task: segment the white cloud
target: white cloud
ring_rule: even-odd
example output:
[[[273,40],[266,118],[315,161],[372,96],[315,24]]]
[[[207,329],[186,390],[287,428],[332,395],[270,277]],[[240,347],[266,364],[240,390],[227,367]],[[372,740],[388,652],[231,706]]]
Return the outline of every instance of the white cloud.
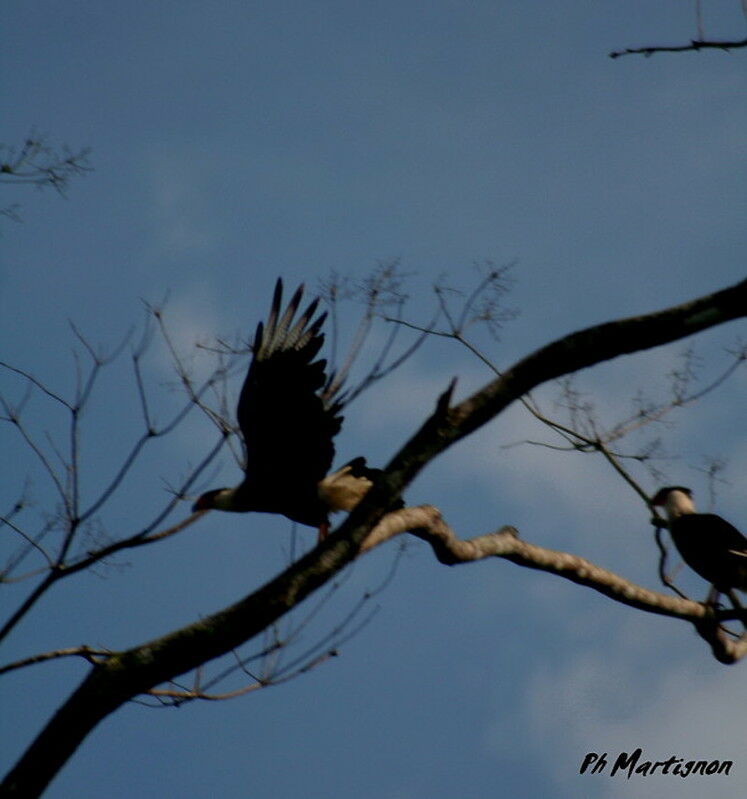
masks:
[[[214,245],[216,237],[210,226],[211,217],[205,206],[208,190],[200,174],[200,165],[204,162],[188,147],[179,147],[171,141],[168,148],[159,147],[151,157],[149,171],[152,209],[150,217],[153,221],[153,229],[156,245],[166,257],[177,258],[188,254],[193,255],[195,250],[205,250]]]
[[[707,654],[693,650],[693,657],[683,663],[674,659],[657,669],[649,668],[643,649],[655,643],[653,627],[637,624],[633,616],[622,628],[624,635],[603,654],[598,649],[577,655],[567,665],[539,668],[528,689],[529,725],[537,744],[551,758],[546,764],[563,786],[610,799],[655,793],[656,797],[709,796],[729,798],[746,793],[747,777],[740,763],[744,755],[740,715],[734,713],[735,693],[741,693],[738,674],[707,660]],[[586,752],[606,753],[612,763],[620,752],[631,752],[639,746],[644,750],[642,760],[665,760],[669,758],[734,760],[735,765],[729,777],[634,776],[630,782],[624,777],[610,778],[609,771],[603,775],[577,774]]]

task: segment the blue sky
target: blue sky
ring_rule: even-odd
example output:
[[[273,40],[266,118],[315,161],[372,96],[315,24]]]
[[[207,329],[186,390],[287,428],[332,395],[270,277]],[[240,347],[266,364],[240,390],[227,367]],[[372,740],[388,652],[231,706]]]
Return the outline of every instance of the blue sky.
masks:
[[[360,278],[382,261],[398,258],[411,277],[411,319],[424,321],[434,304],[429,286],[440,276],[470,286],[473,262],[516,263],[510,305],[521,311],[496,342],[478,334],[477,341],[503,367],[558,335],[611,318],[650,311],[723,287],[745,277],[745,51],[610,60],[613,48],[685,41],[697,34],[691,4],[673,1],[540,4],[513,2],[302,2],[11,3],[4,9],[5,40],[0,57],[4,142],[19,142],[33,128],[73,147],[91,146],[94,173],[72,183],[67,197],[2,185],[3,204],[21,203],[22,224],[2,220],[0,292],[2,359],[21,366],[59,392],[74,391],[72,320],[94,345],[112,349],[142,316],[142,302],[167,300],[168,323],[183,354],[198,340],[248,334],[265,313],[277,275],[312,286],[332,269]],[[707,779],[709,796],[745,795],[744,721],[731,708],[744,683],[744,665],[720,667],[687,626],[631,611],[571,584],[500,561],[449,569],[435,563],[425,544],[409,541],[392,582],[368,604],[379,611],[333,660],[286,684],[229,702],[156,711],[131,704],[100,725],[51,787],[47,796],[242,797],[485,798],[499,795],[614,798],[650,788],[663,797],[703,796],[703,780],[648,779],[643,786],[577,773],[585,752],[643,748],[653,757],[717,757],[738,763],[732,777]],[[656,588],[655,552],[644,507],[601,462],[512,443],[543,434],[517,407],[434,462],[407,492],[409,501],[435,503],[465,538],[510,523],[532,542],[581,554],[640,583]],[[212,515],[181,535],[57,587],[18,630],[2,660],[81,643],[116,648],[132,646],[219,609],[260,585],[286,563],[290,525],[276,518]],[[353,403],[337,447],[340,459],[361,453],[383,464],[417,426],[454,374],[462,393],[490,378],[477,361],[452,342],[434,338],[398,372]],[[660,431],[673,458],[662,465],[670,482],[690,484],[707,506],[701,456],[722,456],[728,464],[716,509],[736,523],[745,516],[744,373]],[[166,486],[203,457],[214,437],[198,417],[149,454],[102,520],[112,535],[130,534],[165,497]],[[126,350],[98,386],[83,438],[84,491],[92,492],[120,461],[139,425],[136,395]],[[10,763],[86,671],[81,663],[42,664],[5,680],[1,764]],[[660,397],[683,343],[591,370],[579,378],[607,422],[623,417],[637,388]],[[359,598],[387,577],[398,547],[393,543],[360,561],[305,635],[305,643],[333,627]],[[1,428],[6,464],[1,508],[11,505],[31,471],[29,526],[54,510],[54,495],[11,429]],[[155,343],[145,371],[155,404],[163,416],[180,400],[173,368]],[[713,38],[743,38],[745,23],[738,0],[702,0],[706,31]],[[744,325],[736,322],[694,342],[713,376]],[[28,420],[62,440],[65,422],[36,395],[27,407]],[[239,479],[228,454],[217,483]],[[29,583],[3,588],[13,608]],[[4,374],[3,390],[17,399],[23,390]],[[551,409],[554,387],[539,393]]]

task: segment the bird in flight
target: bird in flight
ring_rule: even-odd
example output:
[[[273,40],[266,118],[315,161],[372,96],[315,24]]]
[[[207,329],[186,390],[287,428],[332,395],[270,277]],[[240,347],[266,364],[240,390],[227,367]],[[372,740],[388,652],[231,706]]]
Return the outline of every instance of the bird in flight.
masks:
[[[244,445],[244,480],[234,488],[213,489],[201,495],[193,505],[192,511],[215,509],[236,512],[267,512],[283,515],[296,522],[318,528],[320,542],[329,531],[329,513],[338,510],[351,511],[369,490],[380,470],[367,467],[365,458],[357,457],[329,475],[335,451],[333,440],[340,429],[345,396],[340,394],[340,381],[326,375],[326,360],[314,360],[325,340],[321,330],[327,313],[316,315],[319,298],[314,299],[294,323],[302,299],[304,286],[299,286],[282,314],[282,281],[278,278],[268,319],[258,324],[252,348],[253,356],[238,401],[237,418]]]
[[[651,503],[665,508],[668,519],[668,526],[673,542],[686,564],[713,586],[708,598],[707,603],[715,603],[719,593],[725,593],[738,603],[732,589],[747,590],[747,538],[732,525],[718,515],[697,513],[692,498],[692,491],[686,487],[674,486],[661,488],[654,497]]]

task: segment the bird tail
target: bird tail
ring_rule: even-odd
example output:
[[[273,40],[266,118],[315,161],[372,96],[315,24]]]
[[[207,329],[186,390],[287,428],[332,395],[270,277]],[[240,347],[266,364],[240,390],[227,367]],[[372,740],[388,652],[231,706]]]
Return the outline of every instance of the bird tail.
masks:
[[[381,469],[368,467],[364,457],[356,457],[336,471],[328,475],[320,482],[318,487],[319,495],[323,502],[333,511],[341,510],[350,511],[356,506],[370,489],[375,481],[382,473]],[[394,508],[400,508],[405,505],[400,499]]]

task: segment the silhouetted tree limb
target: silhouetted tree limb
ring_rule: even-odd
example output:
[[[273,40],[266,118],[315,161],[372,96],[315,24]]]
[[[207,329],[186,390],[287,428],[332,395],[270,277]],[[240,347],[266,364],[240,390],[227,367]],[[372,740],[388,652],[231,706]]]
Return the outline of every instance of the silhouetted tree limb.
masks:
[[[703,386],[698,386],[698,359],[691,346],[681,356],[681,364],[674,367],[668,375],[671,382],[670,395],[666,400],[654,402],[646,400],[639,390],[633,398],[634,412],[610,426],[603,425],[596,417],[593,405],[572,384],[575,374],[558,379],[562,397],[554,403],[567,411],[570,421],[564,422],[542,410],[538,401],[530,392],[518,400],[530,415],[562,440],[560,444],[531,440],[504,445],[507,449],[522,443],[567,453],[600,454],[644,503],[655,524],[655,541],[660,553],[659,574],[662,583],[681,597],[689,599],[674,583],[665,570],[668,551],[660,531],[667,526],[644,487],[635,479],[625,461],[642,464],[658,484],[665,478],[653,462],[660,443],[658,439],[632,451],[627,451],[612,445],[647,426],[663,420],[674,411],[696,402],[720,387],[747,361],[747,345],[739,341],[736,346],[727,349],[729,363]],[[503,374],[493,360],[466,337],[465,314],[454,315],[444,302],[445,290],[441,289],[438,294],[443,314],[449,325],[449,329],[415,328],[429,334],[452,339],[463,346],[499,377]],[[712,501],[716,474],[723,466],[722,461],[711,459],[707,471]],[[390,322],[412,327],[410,323],[390,318]],[[489,278],[498,277],[497,273],[490,273]]]
[[[695,22],[697,33],[696,37],[686,44],[670,46],[657,45],[634,48],[625,48],[621,50],[611,52],[609,56],[614,59],[625,55],[640,54],[649,57],[656,53],[665,52],[686,52],[699,51],[707,49],[717,49],[727,52],[731,50],[747,47],[747,39],[716,40],[707,36],[702,3],[701,0],[695,0]],[[740,0],[743,14],[747,18],[747,0]]]
[[[682,597],[672,597],[640,586],[579,556],[534,545],[520,539],[516,529],[507,525],[497,531],[466,540],[459,539],[434,506],[422,506],[390,512],[364,541],[361,550],[365,552],[406,531],[428,542],[438,560],[448,566],[494,557],[505,559],[522,566],[554,574],[594,590],[620,603],[643,611],[691,622],[698,633],[710,645],[715,658],[722,663],[731,665],[747,655],[747,631],[735,639],[721,623],[735,618],[747,622],[747,610],[715,610],[712,606]]]
[[[201,516],[196,514],[163,530],[158,530],[225,445],[231,432],[225,423],[217,424],[220,433],[214,445],[202,461],[184,477],[152,520],[139,529],[113,541],[95,542],[81,551],[81,535],[113,497],[142,458],[145,451],[178,428],[195,408],[203,409],[216,424],[218,416],[207,409],[203,397],[216,385],[222,385],[230,364],[222,363],[203,381],[193,385],[182,371],[183,366],[175,359],[175,366],[188,395],[188,400],[162,424],[156,425],[151,417],[142,371],[142,362],[151,339],[151,318],[155,319],[167,346],[174,349],[163,327],[161,309],[149,307],[142,338],[131,353],[134,380],[140,402],[142,429],[114,474],[110,475],[99,492],[90,497],[82,495],[79,484],[81,424],[93,391],[104,370],[119,357],[130,339],[130,332],[110,353],[97,352],[74,326],[74,332],[90,364],[85,370],[76,352],[77,386],[71,399],[63,397],[27,371],[0,360],[0,369],[21,381],[24,391],[20,401],[12,402],[4,393],[0,394],[0,420],[12,426],[33,454],[59,497],[59,511],[35,534],[26,531],[17,516],[27,503],[23,500],[16,502],[10,513],[0,517],[0,524],[6,525],[25,541],[25,546],[0,573],[0,584],[39,575],[41,579],[0,628],[1,642],[48,591],[59,582],[87,569],[119,552],[153,543],[179,532]],[[62,444],[34,434],[24,416],[26,402],[35,391],[39,393],[68,419],[69,428]],[[41,555],[46,565],[18,577],[13,572],[33,550]],[[51,529],[62,532],[62,541],[42,547],[41,541]]]
[[[747,38],[740,40],[724,40],[720,41],[712,40],[701,40],[693,39],[688,44],[672,46],[657,45],[634,48],[627,48],[617,51],[610,52],[609,57],[613,59],[632,54],[639,54],[649,57],[657,53],[670,52],[678,52],[699,51],[707,49],[717,49],[727,52],[731,50],[747,47]]]
[[[110,654],[108,650],[97,650],[85,645],[78,647],[72,647],[43,653],[26,658],[6,665],[0,668],[0,674],[2,674],[28,666],[56,659],[67,657],[81,657],[92,663],[96,663],[101,658],[106,658]]]
[[[59,148],[53,148],[46,142],[46,137],[32,132],[18,148],[4,144],[0,145],[0,183],[12,184],[31,185],[37,188],[52,187],[59,193],[64,195],[70,180],[73,176],[85,174],[93,170],[89,163],[90,148],[83,148],[77,151],[73,151],[65,145]]]
[[[39,189],[51,187],[61,195],[65,196],[71,179],[76,176],[82,176],[94,170],[89,163],[90,147],[72,151],[66,144],[56,148],[49,145],[45,136],[32,131],[19,147],[0,143],[0,184],[29,185]],[[0,209],[0,214],[16,222],[22,222],[19,203],[14,203]]]
[[[471,396],[452,406],[454,382],[440,398],[433,414],[395,456],[375,486],[332,536],[255,592],[226,609],[169,634],[123,652],[113,652],[105,661],[95,663],[86,678],[56,713],[2,783],[3,796],[37,797],[96,724],[124,703],[234,649],[272,625],[357,557],[395,502],[404,488],[432,458],[486,423],[541,383],[621,355],[668,343],[747,315],[747,279],[729,288],[659,312],[605,323],[565,336],[527,356]],[[701,613],[700,631],[723,662],[735,653],[727,651],[732,643],[699,604],[616,582],[612,574],[574,556],[533,548],[505,529],[499,540],[511,560],[560,573],[628,604],[693,619]],[[446,541],[440,541],[442,553],[450,550]]]
[[[619,356],[669,343],[731,320],[747,316],[747,279],[731,287],[699,299],[655,313],[600,324],[566,336],[536,351],[505,371],[482,389],[445,412],[442,418],[430,418],[394,459],[387,469],[387,484],[398,493],[429,460],[497,415],[515,401],[543,383]]]

